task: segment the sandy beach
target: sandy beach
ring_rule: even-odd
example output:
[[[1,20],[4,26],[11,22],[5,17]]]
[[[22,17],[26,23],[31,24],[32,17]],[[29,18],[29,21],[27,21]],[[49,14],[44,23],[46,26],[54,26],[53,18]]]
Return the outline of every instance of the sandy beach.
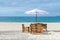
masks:
[[[19,23],[20,22],[0,22],[0,31],[16,31],[20,30],[21,32],[22,28],[22,24],[25,24],[26,27],[30,25],[32,23],[26,22],[28,23],[23,22]],[[60,23],[45,23],[43,24],[47,24],[47,30],[60,30]]]
[[[50,30],[52,31],[47,33],[50,33],[52,35],[47,35],[49,34],[45,35],[41,34],[42,35],[33,35],[28,33],[24,33],[20,32],[22,31],[22,24],[25,24],[26,27],[30,25],[32,23],[25,23],[13,22],[0,22],[0,40],[60,40],[60,32],[53,32],[52,30],[59,31],[60,31],[60,23],[45,23],[43,24],[47,24],[47,30]]]

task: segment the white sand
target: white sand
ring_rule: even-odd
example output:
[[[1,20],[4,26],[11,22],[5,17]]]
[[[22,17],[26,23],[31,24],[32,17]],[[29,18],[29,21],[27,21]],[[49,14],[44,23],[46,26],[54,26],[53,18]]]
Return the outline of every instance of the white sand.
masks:
[[[4,39],[11,40],[9,39],[14,40],[12,39],[17,40],[60,40],[60,32],[51,32],[50,31],[51,35],[33,35],[28,33],[16,32],[11,32],[13,31],[20,30],[21,32],[22,28],[22,24],[25,24],[25,26],[29,26],[30,23],[25,23],[13,22],[0,22],[0,31],[12,31],[10,32],[0,32],[0,39],[2,40],[6,40]],[[60,30],[60,23],[46,23],[47,25],[47,29],[50,30]]]
[[[32,23],[25,23],[13,22],[0,22],[0,31],[13,31],[20,30],[21,32],[22,28],[22,24],[25,24],[26,28],[27,27]],[[50,30],[60,30],[60,23],[46,23],[47,25],[47,29]]]

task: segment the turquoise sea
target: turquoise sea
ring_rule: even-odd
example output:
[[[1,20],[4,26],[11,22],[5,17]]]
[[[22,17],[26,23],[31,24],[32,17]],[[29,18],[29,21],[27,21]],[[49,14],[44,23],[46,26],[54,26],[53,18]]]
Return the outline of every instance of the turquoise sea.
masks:
[[[36,17],[0,17],[0,22],[35,22],[36,20],[35,21]],[[38,17],[38,22],[60,22],[60,16],[55,16],[57,17]]]

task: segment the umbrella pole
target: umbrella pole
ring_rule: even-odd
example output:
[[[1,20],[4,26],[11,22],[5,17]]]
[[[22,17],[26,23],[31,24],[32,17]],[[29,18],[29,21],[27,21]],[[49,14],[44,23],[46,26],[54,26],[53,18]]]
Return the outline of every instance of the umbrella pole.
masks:
[[[36,15],[36,24],[38,22],[37,17],[37,12]]]

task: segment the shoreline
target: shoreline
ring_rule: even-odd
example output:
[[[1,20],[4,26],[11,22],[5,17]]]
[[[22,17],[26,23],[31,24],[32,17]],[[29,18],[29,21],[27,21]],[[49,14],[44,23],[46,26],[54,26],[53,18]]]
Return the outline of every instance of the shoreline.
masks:
[[[60,22],[0,22],[1,23],[60,23]]]

